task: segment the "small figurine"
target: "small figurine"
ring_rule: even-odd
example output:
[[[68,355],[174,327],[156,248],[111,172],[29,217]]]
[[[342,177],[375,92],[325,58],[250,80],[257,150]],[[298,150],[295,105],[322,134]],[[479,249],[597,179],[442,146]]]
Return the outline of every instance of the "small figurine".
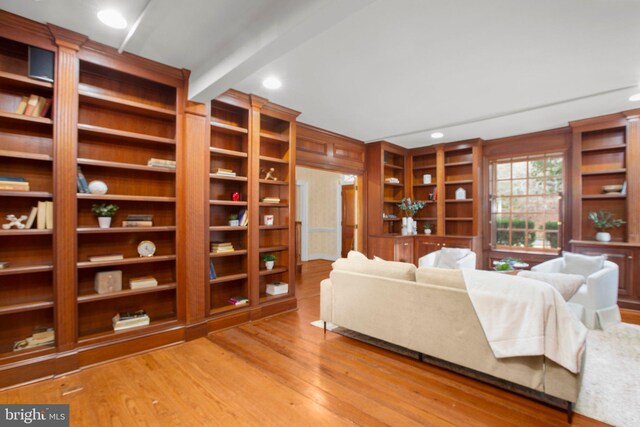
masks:
[[[233,192],[231,196],[232,197],[232,201],[237,202],[239,202],[241,197],[239,192]]]
[[[21,223],[26,220],[27,220],[28,216],[27,215],[23,215],[18,218],[15,215],[11,214],[6,216],[6,220],[10,221],[10,223],[5,224],[1,225],[4,230],[8,230],[14,227],[18,229],[23,229],[27,226],[26,225]]]
[[[275,170],[276,169],[272,167],[268,170],[270,171],[267,171],[263,169],[262,173],[266,173],[265,180],[270,180],[277,181],[278,179],[274,174]]]

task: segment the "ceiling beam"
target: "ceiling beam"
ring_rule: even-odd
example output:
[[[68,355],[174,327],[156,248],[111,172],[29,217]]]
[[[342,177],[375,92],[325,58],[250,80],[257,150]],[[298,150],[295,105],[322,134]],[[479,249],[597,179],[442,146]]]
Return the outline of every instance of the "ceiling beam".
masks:
[[[239,46],[234,47],[227,55],[222,58],[215,56],[193,71],[190,80],[189,99],[199,102],[208,102],[281,56],[303,44],[307,41],[320,34],[376,0],[329,0],[316,9],[307,9],[305,16],[294,15],[283,24],[261,37],[254,37]]]

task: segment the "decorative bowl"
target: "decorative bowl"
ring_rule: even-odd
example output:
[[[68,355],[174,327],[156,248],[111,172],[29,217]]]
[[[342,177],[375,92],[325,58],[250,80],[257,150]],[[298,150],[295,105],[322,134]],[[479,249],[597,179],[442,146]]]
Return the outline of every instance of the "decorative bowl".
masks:
[[[623,186],[624,185],[606,185],[602,187],[602,188],[605,193],[610,193],[619,192],[622,190]]]

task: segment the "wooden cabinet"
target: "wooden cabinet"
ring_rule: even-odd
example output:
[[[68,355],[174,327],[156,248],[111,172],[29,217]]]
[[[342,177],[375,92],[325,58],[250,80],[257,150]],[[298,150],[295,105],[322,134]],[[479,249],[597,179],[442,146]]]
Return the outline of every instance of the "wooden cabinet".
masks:
[[[405,262],[413,262],[413,243],[414,237],[412,236],[386,235],[388,236],[381,235],[383,236],[369,236],[368,257],[372,258],[376,256],[386,260]]]
[[[571,247],[573,252],[589,255],[595,255],[606,254],[608,260],[617,264],[619,268],[619,289],[618,297],[619,305],[624,308],[635,309],[640,309],[640,284],[637,280],[640,276],[640,266],[637,260],[640,259],[640,245],[620,243],[604,243],[592,241],[576,241],[570,241]]]

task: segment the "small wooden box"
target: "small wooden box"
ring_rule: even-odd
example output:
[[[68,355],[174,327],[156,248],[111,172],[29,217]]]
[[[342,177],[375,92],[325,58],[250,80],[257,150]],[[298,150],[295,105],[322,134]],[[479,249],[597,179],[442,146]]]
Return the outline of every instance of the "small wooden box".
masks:
[[[114,292],[122,290],[122,271],[118,270],[108,271],[100,272],[96,273],[95,278],[95,291],[99,294]]]

